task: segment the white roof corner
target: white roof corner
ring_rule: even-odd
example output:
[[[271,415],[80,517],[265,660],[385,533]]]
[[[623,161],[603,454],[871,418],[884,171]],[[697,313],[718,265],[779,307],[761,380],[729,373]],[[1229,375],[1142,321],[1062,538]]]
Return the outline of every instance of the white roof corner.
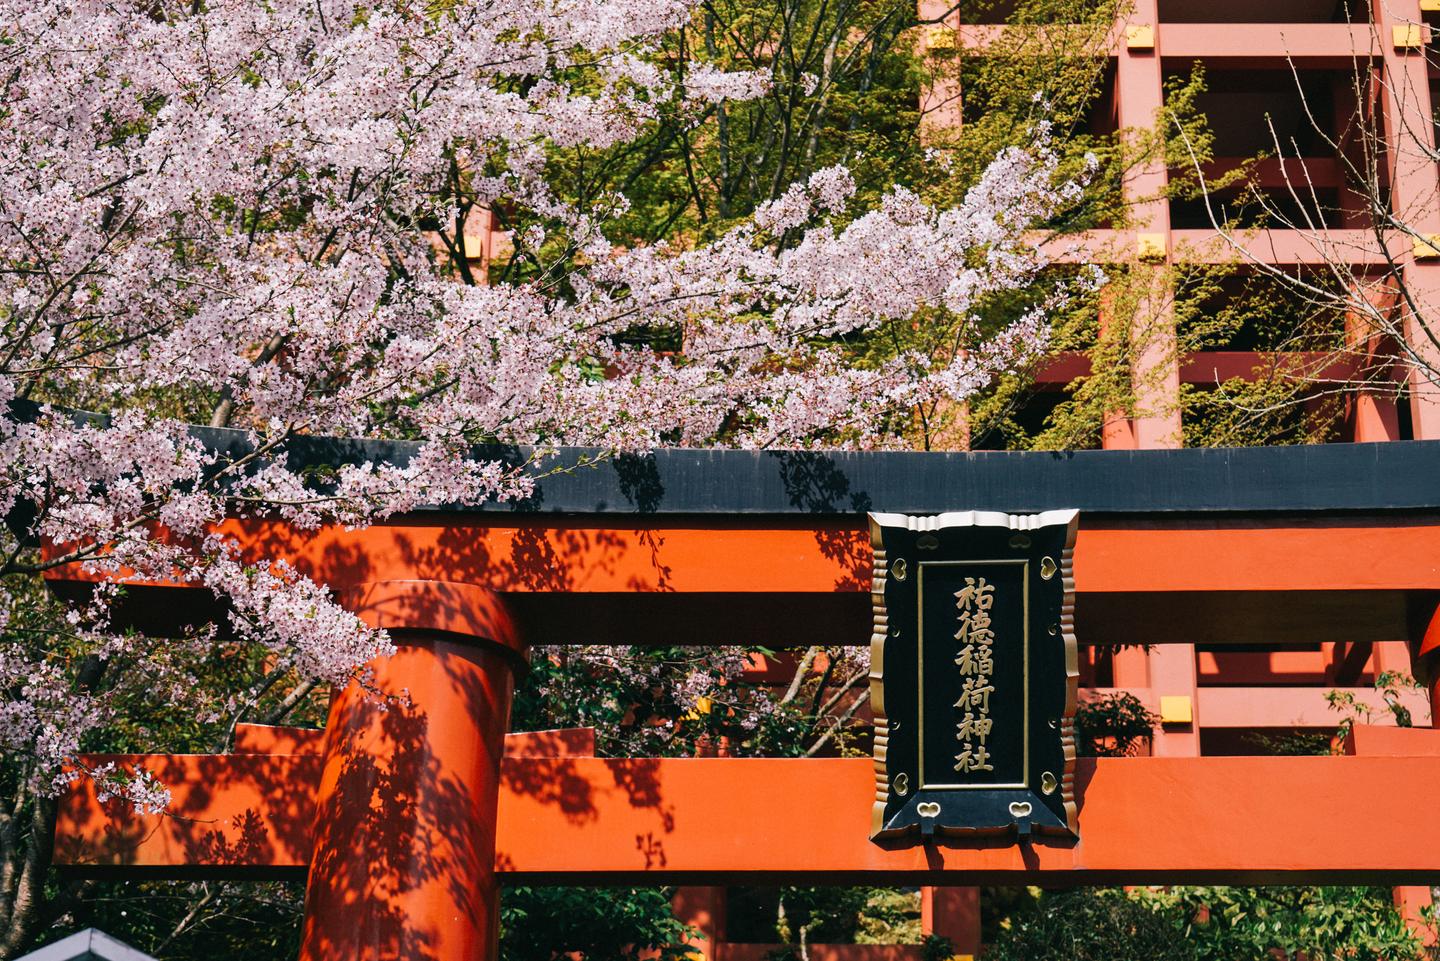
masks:
[[[90,928],[43,947],[20,957],[15,961],[157,961],[154,958],[94,928]]]

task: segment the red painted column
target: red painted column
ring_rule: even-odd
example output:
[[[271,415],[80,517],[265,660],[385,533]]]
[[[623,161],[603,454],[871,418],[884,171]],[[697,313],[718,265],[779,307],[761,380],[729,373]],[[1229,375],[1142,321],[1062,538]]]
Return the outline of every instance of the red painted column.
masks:
[[[1433,613],[1422,636],[1413,661],[1412,674],[1428,687],[1431,728],[1440,728],[1440,607]],[[1438,931],[1424,920],[1421,909],[1433,903],[1431,888],[1400,885],[1392,890],[1395,905],[1410,929],[1428,949],[1436,946]],[[1381,645],[1376,646],[1377,673],[1384,668]]]
[[[954,947],[953,961],[971,961],[981,954],[981,916],[980,889],[976,887],[921,887],[921,914],[922,934],[935,935],[949,939]]]
[[[920,39],[928,74],[920,92],[921,130],[923,137],[945,139],[957,133],[962,121],[962,91],[959,83],[958,38],[959,14],[955,6],[943,0],[918,0],[917,13],[924,26]]]
[[[1382,442],[1400,439],[1399,412],[1392,391],[1369,389],[1363,386],[1348,398],[1351,440],[1358,442]],[[1347,315],[1345,323],[1347,346],[1362,366],[1361,376],[1368,381],[1374,379],[1380,369],[1396,362],[1391,354],[1394,348],[1375,328],[1372,321],[1357,311]],[[1364,297],[1379,310],[1392,313],[1399,308],[1399,296],[1392,290],[1373,286],[1364,290],[1352,290],[1352,296]]]
[[[1437,941],[1437,931],[1424,917],[1424,909],[1433,904],[1432,892],[1428,886],[1405,885],[1392,887],[1392,902],[1406,925],[1426,948],[1433,948]],[[1359,738],[1358,731],[1352,738],[1348,750],[1356,754],[1374,755],[1377,751],[1376,741],[1372,738]],[[1431,621],[1430,629],[1434,631],[1440,624],[1440,618]],[[1379,741],[1379,753],[1385,753],[1384,741]],[[1362,745],[1370,745],[1369,750],[1362,750]],[[1435,690],[1432,682],[1432,698]]]
[[[1113,450],[1118,449],[1131,450],[1138,446],[1130,410],[1124,408],[1105,411],[1101,431],[1101,449]],[[1115,333],[1118,325],[1125,325],[1116,335],[1130,337],[1130,317],[1122,315],[1117,316],[1113,286],[1102,289],[1099,301],[1099,324],[1102,337]]]
[[[1437,942],[1437,935],[1434,927],[1426,921],[1424,914],[1426,908],[1432,907],[1434,903],[1431,888],[1424,886],[1402,886],[1393,889],[1392,896],[1394,905],[1409,929],[1428,948],[1433,948]]]
[[[1412,648],[1413,654],[1411,668],[1411,673],[1417,680],[1426,685],[1429,696],[1431,727],[1440,729],[1440,607],[1436,607],[1426,621],[1417,648]]]
[[[1134,378],[1136,414],[1133,423],[1133,445],[1141,449],[1174,448],[1182,445],[1178,360],[1172,298],[1167,267],[1171,250],[1169,205],[1162,193],[1168,180],[1163,158],[1156,157],[1133,172],[1125,185],[1137,233],[1137,260],[1131,268],[1149,289],[1137,302],[1131,337],[1136,352]],[[1161,47],[1163,40],[1157,0],[1138,0],[1131,7],[1124,29],[1119,32],[1121,47],[1117,55],[1117,104],[1121,128],[1151,130],[1163,105]],[[1148,652],[1147,678],[1156,695],[1185,696],[1194,706],[1196,690],[1194,645],[1159,643]],[[1199,754],[1198,723],[1169,724],[1156,731],[1152,744],[1156,756],[1191,756]],[[1116,658],[1116,686],[1130,686],[1135,667]],[[1148,250],[1142,241],[1146,238],[1155,243]]]
[[[1399,414],[1393,391],[1367,389],[1363,386],[1346,398],[1348,439],[1357,442],[1379,442],[1399,439]],[[1365,109],[1357,97],[1354,82],[1341,74],[1331,81],[1333,128],[1339,136],[1338,151],[1340,158],[1357,169],[1365,169],[1364,144],[1355,120]],[[1393,360],[1393,347],[1364,312],[1354,310],[1345,317],[1347,348],[1362,360],[1364,378],[1374,378],[1378,368]],[[1367,230],[1371,224],[1371,211],[1364,196],[1342,183],[1338,195],[1338,228]],[[1392,312],[1399,307],[1396,292],[1380,285],[1379,278],[1360,277],[1352,278],[1350,296],[1365,299],[1380,309]]]
[[[1401,237],[1396,242],[1406,289],[1424,317],[1402,304],[1402,326],[1405,339],[1419,361],[1410,364],[1409,392],[1414,436],[1418,439],[1440,438],[1440,350],[1433,344],[1435,303],[1440,303],[1440,258],[1435,255],[1435,241],[1440,240],[1440,169],[1432,158],[1436,140],[1425,42],[1429,30],[1424,26],[1419,0],[1373,0],[1372,7],[1383,50],[1380,96],[1385,121],[1386,153],[1391,185],[1391,205],[1398,219],[1421,238]]]
[[[1197,670],[1194,644],[1158,644],[1150,650],[1149,665],[1152,688],[1162,715],[1162,723],[1152,742],[1154,756],[1187,757],[1200,755],[1200,725]],[[1166,718],[1167,698],[1181,698],[1188,701],[1189,720]],[[1182,704],[1181,709],[1182,718],[1185,712]]]
[[[471,585],[426,581],[388,581],[362,586],[348,601],[368,624],[390,630],[396,654],[372,662],[369,692],[354,682],[334,696],[328,721],[322,774],[317,794],[314,846],[307,888],[302,961],[491,961],[496,955],[498,888],[494,870],[498,778],[516,668],[524,652],[496,595]]]
[[[1182,426],[1179,405],[1179,371],[1173,309],[1173,298],[1167,266],[1172,252],[1169,204],[1163,193],[1169,179],[1163,157],[1155,156],[1128,172],[1124,187],[1137,238],[1130,282],[1136,286],[1132,332],[1134,393],[1136,409],[1133,425],[1134,446],[1143,449],[1181,447]],[[1116,94],[1118,123],[1123,130],[1150,132],[1155,128],[1163,102],[1163,79],[1161,53],[1164,33],[1159,21],[1158,0],[1135,0],[1118,35]]]
[[[686,940],[691,950],[690,957],[699,961],[716,961],[719,943],[725,938],[726,888],[710,886],[681,886],[676,889],[672,899],[672,909],[677,919],[695,928],[699,933],[699,937]]]

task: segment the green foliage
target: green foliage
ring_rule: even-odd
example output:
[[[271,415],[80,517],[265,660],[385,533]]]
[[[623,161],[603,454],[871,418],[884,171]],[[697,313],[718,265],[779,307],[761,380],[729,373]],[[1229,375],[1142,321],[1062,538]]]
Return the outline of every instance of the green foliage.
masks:
[[[953,951],[941,953],[948,943],[940,937],[926,941],[921,934],[919,892],[915,889],[822,886],[818,887],[730,888],[727,912],[727,938],[741,943],[779,943],[784,946],[774,954],[777,959],[792,959],[802,956],[811,944],[923,944],[942,961],[949,958]]]
[[[1327,703],[1330,709],[1341,714],[1335,737],[1335,750],[1339,751],[1343,742],[1356,723],[1367,724],[1377,723],[1377,713],[1381,718],[1388,715],[1397,727],[1414,727],[1414,718],[1401,699],[1405,692],[1423,691],[1422,687],[1408,674],[1392,671],[1383,671],[1375,678],[1374,689],[1380,693],[1385,706],[1379,711],[1357,699],[1353,692],[1344,690],[1332,690],[1326,693]]]
[[[993,40],[982,56],[957,56],[946,48],[932,52],[924,63],[935,82],[964,91],[960,101],[963,123],[957,128],[940,126],[927,133],[927,142],[946,151],[950,170],[933,188],[938,202],[957,202],[1000,148],[1024,142],[1040,108],[1057,135],[1066,173],[1078,173],[1087,154],[1095,154],[1101,166],[1084,200],[1052,225],[1059,232],[1122,224],[1128,216],[1121,186],[1128,160],[1126,147],[1104,118],[1102,99],[1106,90],[1108,58],[1103,55],[1107,35],[1121,2],[1113,0],[1080,3],[1073,0],[1019,0],[1004,17],[998,16],[1000,3],[974,3],[961,15],[968,21],[1001,19],[1013,24],[1064,24],[1043,32],[1015,31]]]
[[[1230,267],[1188,265],[1176,271],[1174,309],[1179,352],[1194,355],[1190,373],[1201,375],[1200,382],[1181,385],[1185,446],[1244,446],[1315,443],[1333,440],[1344,413],[1344,385],[1334,382],[1333,368],[1344,359],[1344,317],[1298,295],[1283,279]],[[1263,352],[1261,362],[1245,377],[1207,377],[1205,350],[1251,350]],[[1337,282],[1331,277],[1299,270],[1296,277],[1325,291]]]
[[[1283,733],[1247,732],[1242,739],[1260,754],[1278,756],[1324,756],[1332,753],[1332,738],[1325,733],[1299,731]]]
[[[1220,177],[1208,177],[1202,180],[1198,169],[1215,159],[1214,136],[1200,102],[1207,89],[1204,64],[1196,60],[1187,75],[1174,75],[1164,80],[1164,106],[1156,118],[1157,129],[1148,135],[1154,137],[1167,167],[1166,197],[1179,200],[1201,200],[1209,193],[1225,190],[1244,183],[1256,157]]]
[[[1236,961],[1240,959],[1267,959],[1277,956],[1288,959],[1302,956],[1311,961],[1398,961],[1421,958],[1419,943],[1394,908],[1389,888],[1341,887],[1263,887],[1259,888],[1187,887],[1141,893],[1141,898],[1181,917],[1180,933],[1193,948],[1195,961]]]
[[[861,944],[922,944],[923,961],[947,961],[954,954],[953,947],[947,939],[933,935],[922,936],[920,897],[917,889],[904,890],[881,888],[872,888],[857,921],[855,942]]]
[[[1030,30],[1006,33],[988,47],[985,56],[958,56],[942,47],[923,59],[934,87],[962,90],[963,125],[944,127],[940,118],[926,133],[926,143],[937,152],[928,183],[916,186],[936,204],[957,204],[998,150],[1027,141],[1032,126],[1042,115],[1055,132],[1063,174],[1076,175],[1092,154],[1100,166],[1082,198],[1048,225],[1056,235],[1097,227],[1125,225],[1129,212],[1121,185],[1134,156],[1130,144],[1109,126],[1104,107],[1108,60],[1102,53],[1119,1],[1023,0],[1015,4],[966,3],[961,16],[968,21],[1006,21],[1016,24],[1059,24],[1042,35]],[[1092,384],[1075,383],[1052,412],[1037,404],[1033,369],[1004,377],[963,405],[936,403],[916,411],[914,422],[900,432],[922,449],[1053,449],[1097,446],[1110,395],[1131,396],[1124,365],[1105,357],[1093,366]],[[872,348],[883,354],[914,349],[932,358],[962,350],[1028,306],[1041,292],[1038,288],[991,302],[974,320],[974,329],[957,330],[949,318],[921,315],[914,323],[883,331]],[[1098,298],[1082,296],[1052,317],[1051,351],[1088,351],[1099,342]],[[1051,279],[1063,279],[1071,268],[1056,267]]]
[[[670,62],[696,61],[726,69],[762,71],[771,83],[770,93],[754,101],[707,105],[661,104],[657,123],[637,142],[605,151],[582,145],[550,152],[551,181],[564,199],[586,206],[598,204],[619,188],[631,203],[612,232],[621,243],[646,244],[662,239],[682,245],[712,238],[817,169],[843,162],[857,181],[856,212],[868,209],[891,184],[904,185],[937,206],[957,204],[1000,149],[1029,142],[1038,119],[1049,121],[1062,158],[1060,177],[1073,177],[1093,154],[1101,168],[1083,197],[1049,226],[1061,234],[1098,226],[1122,226],[1128,217],[1121,185],[1128,169],[1160,148],[1154,137],[1116,135],[1103,105],[1109,61],[1103,48],[1121,0],[1029,0],[967,3],[964,17],[1065,25],[1040,38],[1033,32],[1009,33],[980,56],[956,56],[953,44],[928,40],[946,27],[917,22],[913,0],[708,0],[660,56]],[[888,425],[895,435],[923,449],[1080,446],[1070,430],[1056,431],[1019,415],[1033,385],[1023,372],[967,405],[936,401],[914,411],[911,420]],[[839,345],[876,365],[907,351],[941,363],[981,341],[1025,307],[1025,294],[999,300],[969,319],[933,310]],[[1055,349],[1086,349],[1094,343],[1095,305],[1083,304],[1056,321]],[[954,105],[921,91],[963,88],[964,125],[948,121]],[[523,251],[491,272],[502,280],[528,276]],[[563,257],[568,241],[562,224],[547,224],[547,251]],[[1028,295],[1032,301],[1066,277],[1059,269]],[[1088,440],[1098,440],[1098,419],[1083,430]],[[456,193],[466,207],[464,177],[457,177]],[[1120,383],[1107,375],[1096,383]]]
[[[666,239],[683,241],[711,239],[751,213],[758,204],[777,197],[791,184],[832,163],[845,163],[855,177],[861,200],[873,200],[892,183],[916,183],[926,168],[918,140],[921,69],[913,48],[914,4],[901,0],[709,0],[698,7],[690,25],[668,40],[661,59],[763,73],[772,86],[768,94],[752,101],[711,104],[701,109],[678,102],[660,106],[658,122],[638,141],[602,151],[583,145],[551,151],[551,181],[566,199],[590,206],[620,188],[631,204],[616,226],[618,241],[640,244]],[[517,264],[502,269],[508,277]]]
[[[570,954],[588,961],[636,961],[642,957],[678,961],[689,953],[683,939],[698,934],[675,919],[670,908],[671,889],[635,888],[521,887],[502,889],[500,953],[502,961],[550,961]]]
[[[698,740],[711,731],[716,714],[686,711],[674,699],[673,679],[692,669],[704,670],[703,651],[679,648],[635,648],[620,659],[577,658],[569,648],[558,648],[535,655],[529,671],[517,681],[511,724],[514,730],[542,730],[557,727],[595,727],[602,756],[693,756]]]
[[[932,934],[925,937],[922,946],[922,961],[949,961],[956,953],[954,943],[949,939],[942,936]]]
[[[94,926],[163,961],[217,961],[230,958],[293,958],[299,954],[304,885],[302,881],[274,882],[247,882],[89,881],[82,888],[52,891],[54,904],[66,910],[64,927],[49,930],[43,940],[54,941],[76,930]]]
[[[868,728],[855,718],[868,699],[868,664],[852,658],[845,647],[810,648],[800,662],[795,687],[783,693],[748,681],[742,669],[749,654],[774,658],[776,653],[761,647],[698,648],[690,647],[628,647],[623,655],[573,647],[538,649],[529,673],[518,681],[511,726],[520,731],[585,725],[596,729],[598,751],[605,756],[690,756],[722,749],[730,756],[798,757],[825,754],[846,756],[869,751],[862,739]]]
[[[1195,946],[1178,936],[1178,913],[1165,905],[1127,896],[1123,891],[1112,889],[1076,889],[1043,893],[1001,927],[984,956],[984,961],[1197,961]]]
[[[1052,350],[1087,354],[1091,369],[1044,402],[1027,371],[1007,377],[960,412],[967,446],[1033,449],[1073,449],[1099,446],[1104,423],[1126,417],[1181,415],[1184,446],[1245,446],[1326,442],[1336,439],[1348,395],[1360,379],[1374,392],[1396,394],[1385,370],[1346,346],[1337,277],[1303,269],[1290,276],[1188,262],[1198,252],[1179,249],[1170,265],[1141,263],[1127,250],[1097,252],[1111,263],[1106,291],[1093,302],[1082,302],[1054,320]],[[1214,137],[1201,103],[1208,89],[1203,65],[1196,63],[1189,73],[1167,78],[1164,105],[1155,128],[1096,134],[1067,130],[1071,141],[1094,150],[1102,159],[1101,174],[1069,222],[1055,225],[1060,234],[1086,226],[1147,228],[1133,218],[1130,204],[1158,199],[1195,208],[1217,192],[1228,199],[1216,212],[1239,227],[1260,226],[1259,207],[1243,204],[1256,157],[1202,185],[1197,169],[1215,159]],[[1171,396],[1163,381],[1174,364],[1204,365],[1206,350],[1253,350],[1288,354],[1264,361],[1248,376],[1182,384],[1178,405],[1167,400],[1163,409],[1137,409],[1137,396]],[[1158,157],[1168,166],[1168,183],[1156,197],[1123,197],[1117,186],[1132,173]],[[1093,110],[1093,88],[1062,70],[1054,83],[1070,83],[1077,99],[1055,96],[1062,117],[1069,102],[1076,120]],[[966,132],[1015,124],[1017,106],[1000,97],[994,103],[1008,118],[977,117]],[[1017,66],[998,63],[968,68],[981,86]],[[985,96],[966,87],[966,109],[986,110]],[[1142,355],[1150,360],[1143,370],[1134,360]],[[1106,323],[1097,322],[1102,303]],[[1338,380],[1337,371],[1355,370]]]
[[[792,945],[819,943],[853,943],[859,924],[859,918],[870,900],[871,889],[826,886],[822,887],[787,887],[780,890],[777,930],[778,941]]]
[[[1159,719],[1145,707],[1138,697],[1127,691],[1099,695],[1081,702],[1077,707],[1075,717],[1076,737],[1079,753],[1083,756],[1128,756],[1144,741],[1150,738]]]
[[[1394,908],[1387,888],[1315,887],[1264,888],[1176,887],[1125,891],[1118,889],[1082,889],[1048,892],[1031,892],[996,929],[983,961],[1152,961],[1268,961],[1304,958],[1313,961],[1404,961],[1421,957],[1419,943]]]

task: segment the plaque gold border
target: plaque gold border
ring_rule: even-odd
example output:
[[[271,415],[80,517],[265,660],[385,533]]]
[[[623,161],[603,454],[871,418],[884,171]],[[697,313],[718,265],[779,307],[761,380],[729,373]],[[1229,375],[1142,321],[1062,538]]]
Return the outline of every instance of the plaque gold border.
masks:
[[[1059,787],[1069,833],[1078,836],[1078,811],[1074,796],[1076,751],[1074,716],[1078,700],[1078,647],[1074,631],[1075,582],[1073,566],[1079,511],[1073,508],[1028,514],[1014,514],[986,511],[947,512],[936,515],[914,515],[872,511],[868,516],[873,559],[871,592],[872,618],[869,677],[874,728],[875,799],[872,805],[871,839],[884,838],[884,816],[890,793],[887,761],[890,724],[883,697],[883,671],[885,647],[889,636],[889,616],[884,597],[889,575],[889,559],[883,544],[882,528],[902,528],[917,532],[959,527],[1003,527],[1019,532],[1053,526],[1065,526],[1066,534],[1058,572],[1062,579],[1063,595],[1060,619],[1060,631],[1066,663],[1065,708],[1060,731],[1065,766]],[[1029,642],[1027,625],[1027,671],[1029,654]]]
[[[917,645],[917,711],[918,719],[917,742],[917,790],[988,790],[1029,788],[1030,730],[1030,664],[1031,660],[1029,558],[996,558],[959,561],[925,561],[916,563]],[[925,771],[924,615],[924,572],[927,567],[949,567],[996,564],[1022,567],[1023,636],[1022,693],[1023,730],[1021,767],[1022,780],[1018,782],[959,784],[927,783]]]

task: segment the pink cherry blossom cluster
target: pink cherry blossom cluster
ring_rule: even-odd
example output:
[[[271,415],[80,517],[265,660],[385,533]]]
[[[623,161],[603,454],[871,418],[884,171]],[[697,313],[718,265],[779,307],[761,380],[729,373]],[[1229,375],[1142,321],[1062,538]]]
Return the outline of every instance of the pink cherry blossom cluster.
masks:
[[[214,527],[225,516],[270,513],[302,526],[366,523],[422,505],[525,497],[554,445],[594,445],[611,452],[724,441],[754,447],[893,444],[882,415],[939,397],[960,400],[1045,347],[1045,314],[1069,294],[1063,287],[996,337],[975,340],[943,365],[913,354],[862,368],[838,344],[928,307],[968,319],[993,295],[1034,285],[1049,261],[1025,234],[1076,197],[1080,183],[1061,179],[1043,126],[1030,147],[1004,151],[956,209],[938,210],[898,187],[873,210],[852,210],[854,182],[843,168],[821,170],[709,245],[619,249],[605,235],[624,198],[583,209],[559,198],[546,181],[547,150],[568,144],[613,145],[637,137],[664,101],[711,102],[762,95],[765,79],[654,56],[663,37],[692,16],[689,0],[515,0],[437,5],[361,0],[0,0],[5,116],[0,136],[0,422],[0,508],[14,528],[0,536],[0,612],[59,563],[76,564],[114,584],[175,577],[216,593],[232,610],[229,634],[268,653],[268,671],[342,683],[390,643],[337,606],[325,589],[280,564],[244,565]],[[203,685],[188,682],[216,631],[156,644],[110,626],[104,589],[74,622],[44,630],[0,628],[0,747],[31,757],[34,783],[44,787],[125,701],[76,688],[77,657],[144,681],[129,692],[189,703]],[[467,217],[500,204],[517,212],[516,248],[539,266],[520,283],[468,284],[436,239],[460,243]],[[289,464],[286,442],[305,433],[421,440],[409,462],[348,464],[321,480]],[[536,457],[520,465],[469,456],[477,441],[536,445]],[[141,807],[162,803],[146,776],[104,776]],[[239,429],[244,445],[217,450],[185,422]],[[661,351],[621,335],[641,327],[672,332],[681,349]],[[220,720],[254,700],[230,694],[195,709]],[[682,704],[708,689],[703,678],[686,682]]]

